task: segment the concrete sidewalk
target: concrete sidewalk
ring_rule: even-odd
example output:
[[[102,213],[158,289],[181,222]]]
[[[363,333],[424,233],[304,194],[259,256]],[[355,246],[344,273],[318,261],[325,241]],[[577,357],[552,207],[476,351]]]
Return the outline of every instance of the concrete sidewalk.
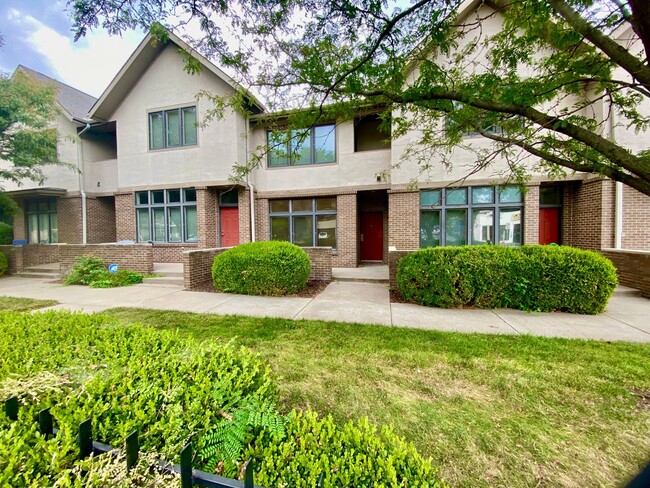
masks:
[[[261,297],[216,293],[188,292],[172,286],[137,285],[123,288],[97,289],[80,286],[64,286],[33,278],[5,277],[0,280],[0,295],[41,299],[54,299],[61,303],[49,309],[65,309],[97,312],[116,307],[131,307],[204,313],[278,317],[293,319],[311,319],[374,324],[447,331],[506,334],[527,334],[543,336],[619,341],[650,342],[650,300],[638,296],[634,291],[621,289],[613,296],[606,313],[596,316],[577,315],[562,313],[528,313],[510,309],[490,310],[449,310],[432,308],[409,304],[390,303],[387,285],[379,284],[344,282],[333,282],[316,298],[286,297]]]

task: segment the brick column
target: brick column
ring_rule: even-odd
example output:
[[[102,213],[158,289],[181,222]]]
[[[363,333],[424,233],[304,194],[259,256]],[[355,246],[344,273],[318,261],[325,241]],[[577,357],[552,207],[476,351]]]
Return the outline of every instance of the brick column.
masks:
[[[87,197],[87,238],[88,244],[112,243],[116,241],[116,235],[115,202],[113,197],[105,197],[97,198]]]
[[[239,243],[246,243],[251,241],[250,203],[250,193],[248,189],[240,189],[238,192],[239,224]]]
[[[335,267],[356,267],[358,263],[357,246],[357,242],[359,238],[358,227],[357,196],[356,194],[337,195],[337,248],[336,252],[332,257],[332,265]]]
[[[82,207],[81,196],[73,196],[71,197],[62,197],[57,200],[58,236],[59,243],[78,244],[82,243]]]
[[[389,246],[395,246],[397,250],[412,250],[419,249],[420,244],[419,203],[419,192],[389,192],[389,216],[388,220],[389,224],[388,243]]]
[[[198,244],[200,248],[215,248],[217,244],[217,195],[215,190],[206,188],[196,188],[197,200],[197,215],[198,237]]]
[[[267,241],[270,239],[269,218],[269,199],[260,198],[255,200],[255,204],[256,234],[256,241]]]
[[[24,240],[28,240],[26,225],[26,220],[24,210],[25,201],[18,201],[18,209],[15,214],[13,218],[13,225],[14,239],[17,240],[23,239]]]
[[[539,244],[539,185],[535,186],[527,186],[525,195],[524,196],[524,229],[523,244]]]
[[[134,194],[130,192],[128,193],[120,193],[115,195],[116,223],[116,240],[131,240],[136,241],[136,220]]]

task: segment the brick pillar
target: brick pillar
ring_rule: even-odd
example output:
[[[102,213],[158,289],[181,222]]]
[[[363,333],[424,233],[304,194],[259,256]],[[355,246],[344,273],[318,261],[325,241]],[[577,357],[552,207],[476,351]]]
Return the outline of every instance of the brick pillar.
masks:
[[[248,189],[239,189],[238,194],[239,222],[239,243],[246,243],[251,241],[250,203],[250,193]],[[256,235],[256,240],[260,240],[257,237]]]
[[[24,240],[28,240],[26,225],[26,220],[24,212],[25,201],[18,201],[18,209],[15,214],[13,218],[13,225],[14,239],[17,240],[23,239]]]
[[[214,248],[218,246],[217,233],[217,197],[216,190],[205,188],[197,188],[197,214],[198,236],[198,242],[199,248]]]
[[[650,250],[650,218],[650,197],[626,185],[623,185],[623,222],[622,245],[623,249],[644,250]]]
[[[116,237],[117,241],[124,240],[137,240],[136,231],[136,220],[134,194],[130,192],[128,193],[120,193],[115,195],[116,223]]]
[[[270,239],[269,218],[269,199],[260,198],[255,200],[256,235],[256,240],[261,241],[266,241]]]
[[[420,248],[419,202],[419,192],[389,192],[389,229],[388,246],[395,246],[397,250],[415,250]]]
[[[60,243],[77,244],[82,243],[82,207],[81,196],[72,196],[70,197],[62,197],[58,199],[57,204],[58,232],[58,239]]]
[[[523,244],[539,244],[539,185],[534,186],[527,186],[525,195],[524,196],[524,229]]]
[[[601,240],[599,249],[606,248],[610,248],[614,247],[615,243],[615,184],[613,180],[606,179],[601,181],[601,202],[602,208],[601,219]]]
[[[105,197],[95,198],[87,197],[87,244],[111,243],[116,241],[116,234],[115,201],[113,197]]]
[[[335,267],[356,267],[358,263],[357,242],[359,238],[358,227],[357,196],[356,194],[337,195],[337,247],[336,252],[332,257],[332,265]]]

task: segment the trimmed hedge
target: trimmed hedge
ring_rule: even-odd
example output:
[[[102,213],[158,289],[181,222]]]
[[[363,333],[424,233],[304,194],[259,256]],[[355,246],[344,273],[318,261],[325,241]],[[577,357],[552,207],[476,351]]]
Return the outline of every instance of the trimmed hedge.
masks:
[[[213,284],[218,291],[251,295],[266,295],[277,296],[298,293],[304,288],[309,277],[311,267],[309,255],[299,247],[288,242],[272,241],[262,241],[239,245],[220,254],[215,257],[212,268]]]
[[[595,314],[603,312],[618,283],[615,266],[609,260],[597,253],[564,246],[545,246],[531,245],[519,247],[483,246],[445,247],[423,249],[403,257],[398,264],[397,281],[399,291],[406,300],[428,306],[451,308],[469,306],[481,308],[513,308],[529,311],[563,311],[582,314]]]
[[[0,276],[4,275],[7,271],[9,267],[9,262],[7,256],[3,253],[0,252]]]
[[[13,227],[6,223],[0,221],[0,245],[11,245],[13,241]]]

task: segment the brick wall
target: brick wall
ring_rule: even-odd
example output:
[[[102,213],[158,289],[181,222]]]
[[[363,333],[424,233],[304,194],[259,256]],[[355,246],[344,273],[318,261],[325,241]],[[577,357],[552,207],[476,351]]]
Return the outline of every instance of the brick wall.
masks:
[[[17,200],[18,208],[16,213],[13,218],[13,224],[14,240],[28,240],[25,215],[23,211],[24,204],[24,200]]]
[[[175,244],[171,243],[163,244],[154,243],[152,253],[154,262],[161,263],[179,263],[183,262],[183,253],[186,251],[194,250],[199,248],[198,244],[183,243]]]
[[[358,227],[357,198],[356,194],[345,194],[337,196],[337,248],[332,257],[332,265],[335,267],[356,267],[358,263],[357,244],[359,232]]]
[[[626,185],[623,185],[623,221],[622,246],[624,249],[645,250],[650,250],[650,197]]]
[[[389,215],[388,219],[390,223],[388,241],[388,245],[396,247],[397,250],[410,249],[418,249],[420,244],[419,203],[419,192],[389,192]]]
[[[204,188],[196,188],[197,198],[197,214],[198,236],[198,247],[203,248],[215,248],[217,245],[217,221],[218,217],[217,206],[217,194],[216,189]]]
[[[415,251],[401,250],[396,251],[389,251],[388,255],[389,277],[389,285],[391,289],[397,289],[397,280],[396,282],[397,267],[400,259],[406,255]]]
[[[527,186],[525,195],[524,196],[524,222],[523,220],[524,229],[523,244],[539,244],[539,186]]]
[[[82,205],[80,196],[62,197],[57,200],[58,236],[59,243],[77,244],[82,242]]]
[[[87,197],[87,242],[91,244],[100,243],[111,243],[116,242],[116,222],[115,201],[115,197],[99,197],[97,198]]]
[[[136,241],[136,224],[135,207],[134,194],[130,192],[128,193],[120,193],[115,195],[116,234],[116,241],[127,240],[131,240]]]
[[[24,267],[28,267],[59,262],[61,245],[53,244],[32,244],[24,246],[19,246],[22,250],[23,257],[22,259]]]
[[[270,239],[269,216],[269,199],[256,199],[255,203],[256,237],[256,241],[265,241]]]
[[[23,268],[22,253],[22,247],[19,246],[3,245],[0,248],[0,252],[4,254],[7,258],[8,262],[8,268],[7,273],[11,274],[15,273]]]
[[[153,273],[153,250],[151,245],[147,244],[128,245],[106,244],[91,244],[87,245],[59,245],[60,265],[61,274],[65,274],[73,265],[77,256],[83,256],[90,255],[102,258],[106,265],[114,263],[118,264],[119,268],[134,271],[145,274],[149,274]]]
[[[214,248],[207,249],[184,251],[182,255],[183,262],[184,286],[185,290],[193,290],[202,289],[206,286],[212,284],[212,266],[215,256],[228,249],[226,248]]]
[[[602,254],[613,262],[617,269],[620,284],[626,286],[641,290],[643,296],[650,298],[650,275],[647,270],[650,270],[650,252],[646,251],[614,250],[616,249],[602,249]]]
[[[317,281],[332,282],[332,247],[307,247],[302,249],[309,255],[311,263],[311,270],[309,278],[310,281]]]
[[[239,224],[239,243],[246,243],[251,241],[250,203],[250,192],[246,189],[240,189],[238,192]]]
[[[563,223],[563,244],[579,247],[584,249],[599,250],[604,247],[609,247],[613,246],[614,222],[614,203],[613,182],[609,180],[595,179],[589,181],[572,183],[567,185],[564,196]]]

